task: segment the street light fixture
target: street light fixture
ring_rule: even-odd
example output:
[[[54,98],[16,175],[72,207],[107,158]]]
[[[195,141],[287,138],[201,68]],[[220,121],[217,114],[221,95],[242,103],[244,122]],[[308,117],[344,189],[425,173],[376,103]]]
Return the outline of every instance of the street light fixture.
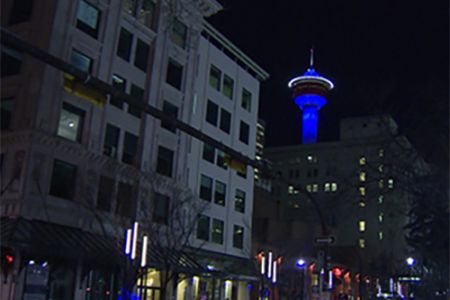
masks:
[[[408,257],[406,260],[407,265],[410,267],[413,267],[411,266],[415,265],[416,262],[414,258],[412,257]]]
[[[301,258],[297,260],[296,265],[298,268],[304,268],[306,264],[306,261],[303,259]]]

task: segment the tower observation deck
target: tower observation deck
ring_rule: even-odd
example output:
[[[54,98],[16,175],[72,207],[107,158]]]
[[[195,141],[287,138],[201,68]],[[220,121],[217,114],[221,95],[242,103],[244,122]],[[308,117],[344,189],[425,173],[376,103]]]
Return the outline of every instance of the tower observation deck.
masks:
[[[302,75],[294,78],[289,81],[287,86],[293,90],[293,97],[295,102],[303,112],[302,121],[302,144],[314,144],[317,142],[318,112],[327,102],[326,97],[328,93],[334,86],[332,82],[315,71],[313,65],[314,61],[313,50],[311,48],[310,65],[306,72]]]

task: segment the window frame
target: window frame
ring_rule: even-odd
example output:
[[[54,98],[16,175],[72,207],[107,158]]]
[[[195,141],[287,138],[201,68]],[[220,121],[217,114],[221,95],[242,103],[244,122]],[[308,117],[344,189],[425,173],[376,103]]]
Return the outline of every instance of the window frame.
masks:
[[[58,122],[57,133],[56,131],[57,136],[61,137],[68,140],[75,142],[80,143],[82,142],[82,138],[84,126],[84,122],[86,113],[86,111],[67,102],[63,102],[60,113]],[[60,131],[62,119],[62,116],[64,111],[70,114],[75,115],[78,117],[78,125],[76,129],[76,135],[74,139],[68,137],[63,135]]]
[[[89,2],[84,0],[80,0],[79,3],[77,11],[76,22],[76,28],[87,34],[95,39],[97,39],[99,34],[99,30],[101,19],[102,12],[100,9]],[[80,19],[80,10],[83,3],[87,7],[95,10],[97,14],[95,22],[95,26],[93,27],[82,19]],[[89,14],[91,13],[90,11]]]
[[[157,155],[156,172],[161,175],[169,177],[173,177],[174,167],[174,158],[175,152],[172,150],[161,145],[159,145]],[[165,155],[170,155],[170,158],[169,156]]]

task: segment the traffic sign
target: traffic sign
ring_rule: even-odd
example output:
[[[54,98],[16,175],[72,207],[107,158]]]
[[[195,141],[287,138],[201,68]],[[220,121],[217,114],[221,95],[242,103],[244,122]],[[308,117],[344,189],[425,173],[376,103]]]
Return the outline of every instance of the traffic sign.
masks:
[[[319,236],[314,238],[314,243],[318,245],[331,245],[335,243],[335,237],[333,236]]]

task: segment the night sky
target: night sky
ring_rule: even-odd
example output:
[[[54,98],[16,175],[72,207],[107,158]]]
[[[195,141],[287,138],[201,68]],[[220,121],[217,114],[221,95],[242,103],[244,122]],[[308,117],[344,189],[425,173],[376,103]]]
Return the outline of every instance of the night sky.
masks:
[[[291,78],[303,74],[309,63],[309,49],[313,46],[315,50],[315,70],[335,83],[335,88],[330,95],[328,103],[319,113],[319,141],[337,140],[338,136],[338,121],[343,117],[369,115],[379,113],[391,113],[398,122],[400,128],[412,141],[423,155],[432,157],[437,161],[448,159],[449,95],[449,14],[448,0],[418,1],[376,1],[354,0],[337,1],[309,0],[289,0],[272,1],[228,0],[223,2],[225,9],[207,20],[270,74],[270,79],[261,84],[259,116],[267,122],[266,146],[294,145],[301,143],[301,112],[293,102],[287,84]]]

